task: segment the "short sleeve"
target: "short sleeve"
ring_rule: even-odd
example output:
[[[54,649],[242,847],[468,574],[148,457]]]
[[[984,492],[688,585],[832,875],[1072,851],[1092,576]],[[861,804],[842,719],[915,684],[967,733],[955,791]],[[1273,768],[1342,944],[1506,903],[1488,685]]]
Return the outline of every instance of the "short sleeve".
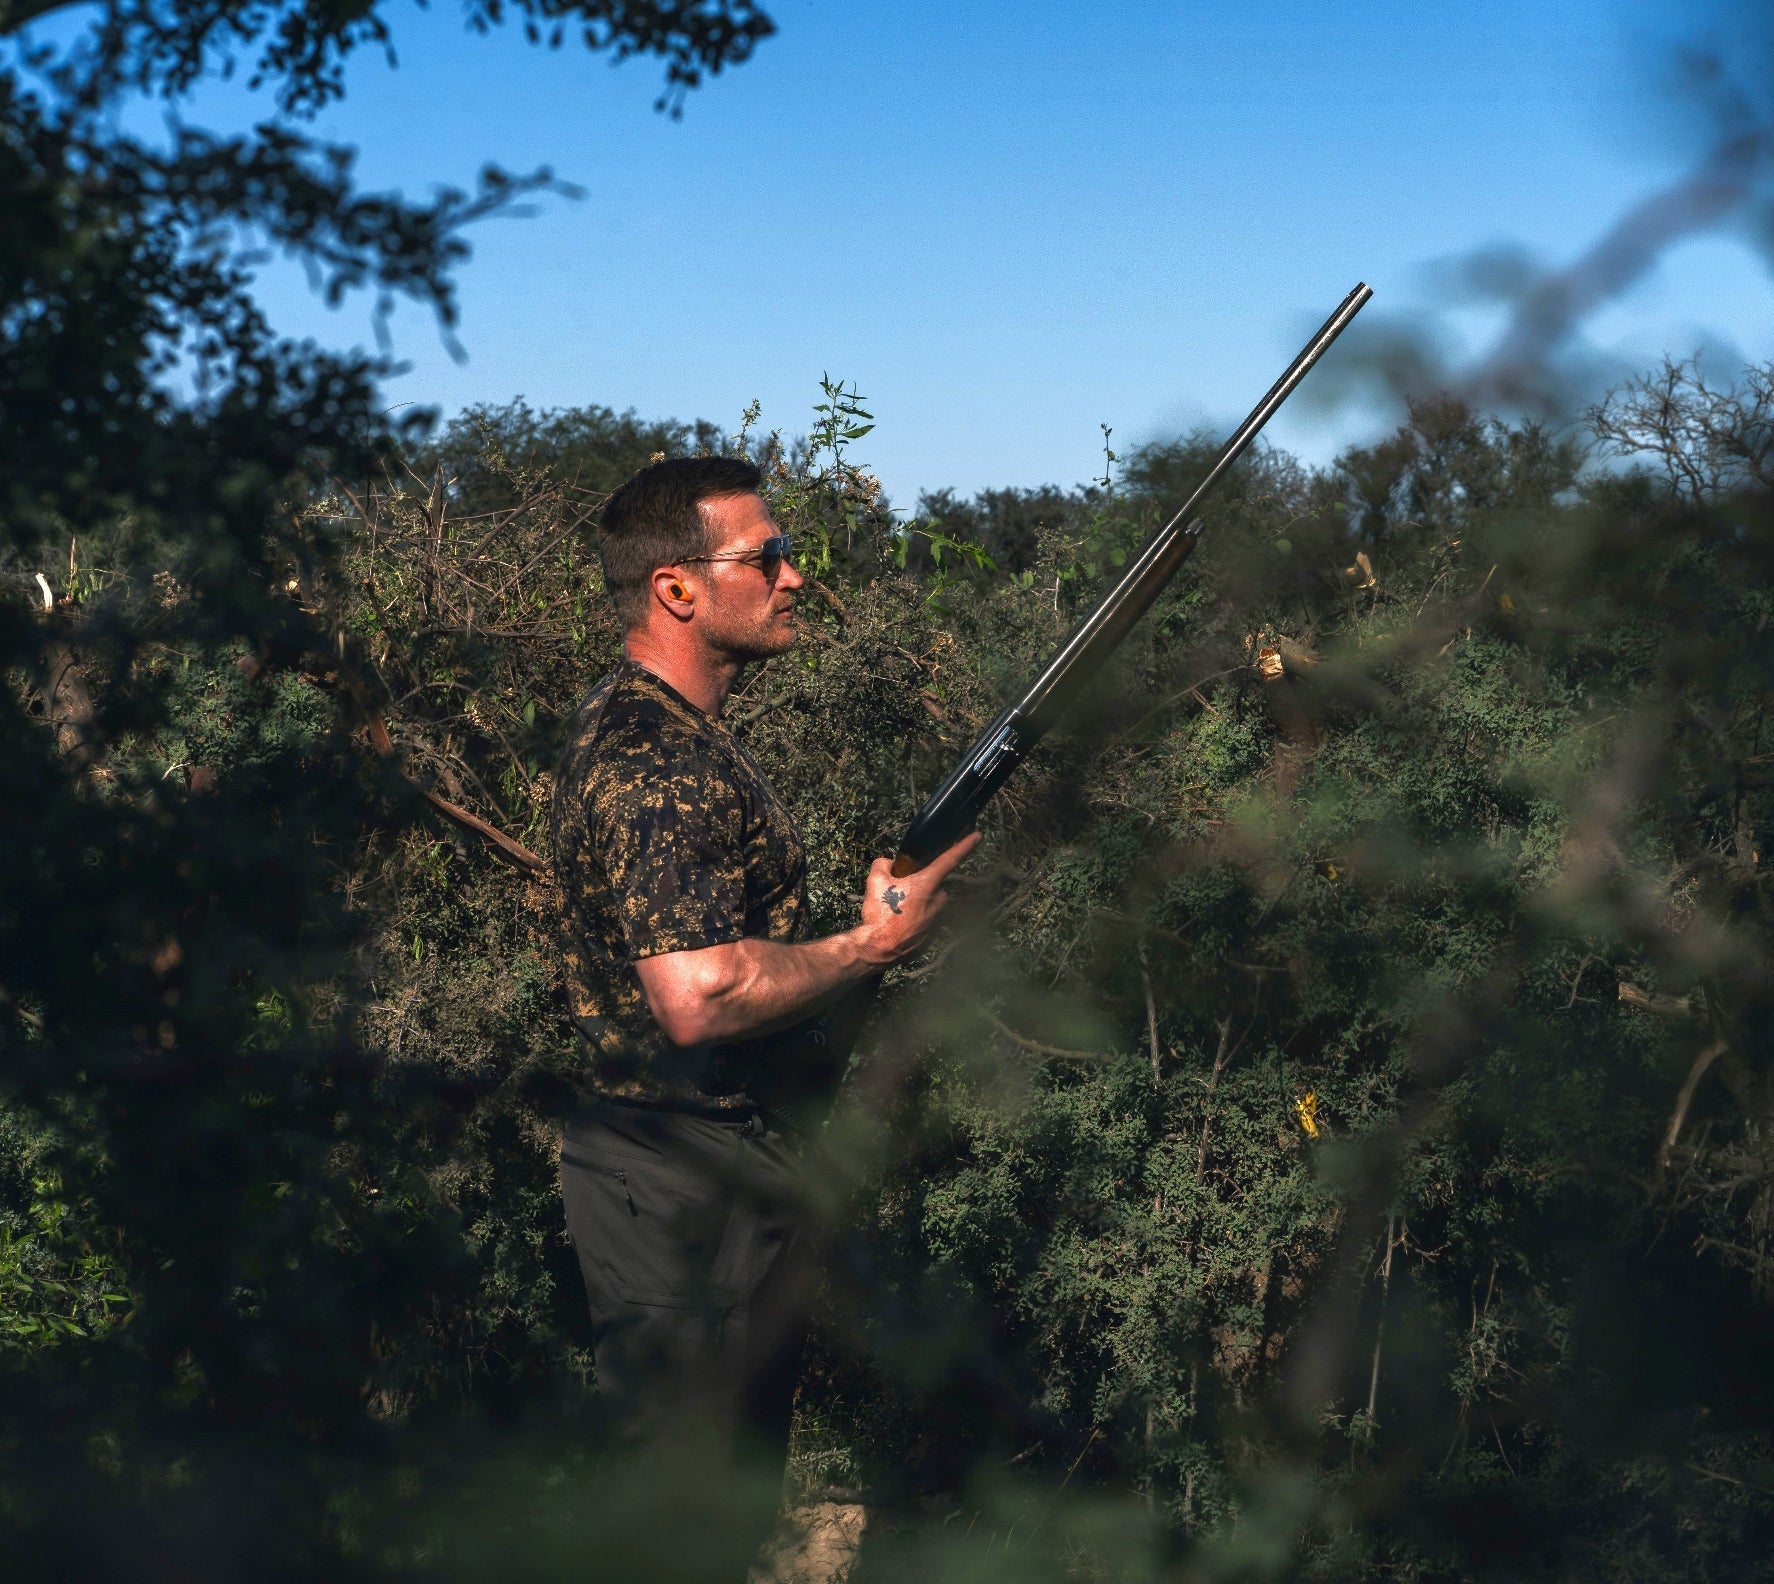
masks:
[[[647,730],[622,732],[604,745],[588,788],[588,826],[610,884],[625,955],[631,960],[736,941],[745,935],[746,891],[743,858],[743,803],[730,774],[693,741]]]

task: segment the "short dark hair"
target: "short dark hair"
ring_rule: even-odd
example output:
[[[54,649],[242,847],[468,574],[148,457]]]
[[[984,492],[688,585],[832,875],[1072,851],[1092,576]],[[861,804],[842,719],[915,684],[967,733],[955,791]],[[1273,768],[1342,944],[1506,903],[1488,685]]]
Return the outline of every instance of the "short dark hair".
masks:
[[[705,525],[699,509],[703,501],[758,492],[762,481],[759,469],[741,457],[707,456],[658,461],[644,468],[616,490],[605,504],[597,540],[606,589],[625,627],[638,623],[646,613],[653,571],[708,551]]]

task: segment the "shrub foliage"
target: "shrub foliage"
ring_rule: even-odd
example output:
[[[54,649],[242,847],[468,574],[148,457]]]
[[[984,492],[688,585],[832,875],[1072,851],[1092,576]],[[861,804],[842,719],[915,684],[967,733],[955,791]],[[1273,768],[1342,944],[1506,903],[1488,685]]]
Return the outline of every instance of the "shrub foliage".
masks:
[[[1393,437],[1315,472],[1271,450],[1246,461],[1210,508],[1202,549],[1058,734],[996,803],[944,945],[893,980],[813,1141],[830,1257],[820,1328],[800,1403],[793,1477],[800,1487],[863,1486],[882,1504],[1034,1502],[1015,1576],[1177,1567],[1182,1577],[1763,1577],[1774,1461],[1767,1374],[1774,1225],[1767,703],[1774,678],[1765,377],[1733,394],[1676,365],[1594,412],[1583,441],[1425,401]],[[607,490],[651,455],[730,447],[761,459],[780,521],[807,549],[802,643],[744,678],[728,710],[806,830],[821,925],[849,924],[861,870],[1212,456],[1203,441],[1145,448],[1088,489],[930,498],[903,524],[852,455],[871,423],[855,391],[828,382],[807,442],[582,411],[473,411],[428,442],[372,447],[284,498],[256,604],[212,611],[205,573],[127,520],[90,524],[72,552],[44,532],[11,565],[22,596],[40,570],[65,596],[49,615],[15,614],[8,805],[26,814],[5,863],[7,1101],[0,1138],[0,1356],[9,1372],[3,1514],[29,1555],[92,1554],[122,1524],[172,1557],[232,1558],[275,1522],[287,1570],[434,1568],[438,1493],[471,1489],[494,1449],[552,1447],[517,1509],[565,1479],[593,1511],[615,1477],[570,1450],[595,1383],[553,1186],[554,1124],[579,1072],[552,961],[545,821],[556,727],[618,651],[584,532]],[[910,1525],[898,1541],[911,1577],[952,1537]]]

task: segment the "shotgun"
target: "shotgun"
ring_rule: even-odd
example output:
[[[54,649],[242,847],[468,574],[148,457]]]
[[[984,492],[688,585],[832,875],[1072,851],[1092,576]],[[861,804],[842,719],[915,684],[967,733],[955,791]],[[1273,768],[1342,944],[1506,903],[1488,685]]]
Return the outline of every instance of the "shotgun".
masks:
[[[914,873],[972,828],[985,804],[1042,739],[1194,550],[1201,528],[1196,509],[1373,294],[1365,284],[1357,284],[1225,444],[1206,476],[1172,518],[1153,536],[1116,583],[1078,625],[1028,687],[987,727],[912,821],[902,839],[892,872],[896,877]]]

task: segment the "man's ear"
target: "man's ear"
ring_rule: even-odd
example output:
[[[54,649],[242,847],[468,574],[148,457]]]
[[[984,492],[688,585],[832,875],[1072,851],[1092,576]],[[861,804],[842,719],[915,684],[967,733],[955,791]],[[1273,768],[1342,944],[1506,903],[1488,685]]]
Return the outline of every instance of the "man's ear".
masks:
[[[656,569],[652,575],[652,588],[655,599],[672,617],[686,622],[694,614],[695,590],[681,572],[669,567]]]

